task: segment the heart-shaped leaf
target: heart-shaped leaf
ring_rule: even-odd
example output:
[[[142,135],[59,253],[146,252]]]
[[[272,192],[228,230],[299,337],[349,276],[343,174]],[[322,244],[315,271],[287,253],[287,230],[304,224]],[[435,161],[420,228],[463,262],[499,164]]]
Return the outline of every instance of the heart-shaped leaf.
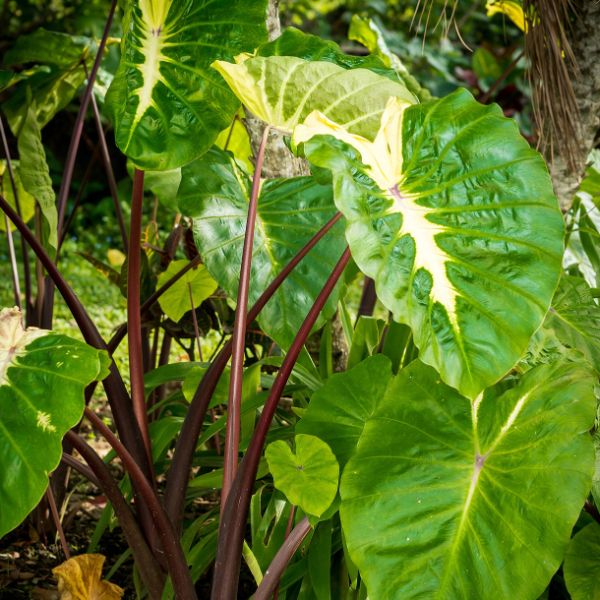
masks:
[[[565,557],[563,570],[566,586],[572,600],[600,600],[600,524],[593,522],[586,526],[575,535],[570,543]]]
[[[375,280],[378,297],[398,321],[410,325],[422,360],[438,369],[444,381],[472,399],[506,373],[522,355],[530,338],[544,318],[559,278],[563,245],[563,222],[544,161],[520,135],[516,123],[504,117],[498,106],[482,106],[465,90],[459,90],[444,99],[408,107],[401,101],[390,99],[374,142],[350,132],[316,112],[294,131],[295,143],[304,142],[304,150],[310,162],[333,171],[335,203],[348,220],[346,234],[354,259],[362,271]]]
[[[276,488],[283,492],[291,503],[299,507],[306,513],[319,517],[329,508],[336,496],[338,487],[339,467],[337,460],[330,447],[323,441],[316,436],[300,434],[295,437],[295,454],[287,443],[281,440],[274,442],[267,447],[265,455]]]
[[[355,453],[344,469],[340,486],[342,524],[351,555],[366,582],[370,598],[429,598],[442,600],[489,597],[492,589],[494,597],[535,600],[543,591],[562,561],[572,530],[590,488],[594,464],[593,446],[589,430],[594,421],[595,405],[591,372],[571,363],[537,367],[527,373],[517,385],[497,398],[491,394],[472,403],[441,382],[435,371],[417,360],[394,377],[364,428]]]
[[[216,61],[213,66],[220,72],[236,95],[250,111],[264,121],[289,133],[313,111],[317,110],[331,118],[351,132],[368,137],[374,136],[387,101],[390,96],[398,97],[404,106],[416,103],[416,98],[401,84],[363,68],[348,70],[332,62],[306,60],[290,56],[248,57],[237,65],[222,61]]]
[[[194,237],[203,259],[210,273],[231,298],[236,298],[251,185],[249,177],[226,152],[213,149],[200,159],[182,169],[182,180],[179,190],[179,205],[182,213],[193,218]],[[335,213],[330,186],[318,184],[312,177],[299,177],[286,180],[268,180],[263,183],[258,203],[258,212],[254,244],[249,302],[253,303],[282,269]],[[343,227],[335,225],[324,240],[312,250],[286,280],[261,312],[258,321],[262,329],[281,346],[288,347],[344,249]],[[336,309],[338,293],[334,290],[322,313],[327,318],[333,315]]]
[[[122,59],[106,99],[115,127],[116,144],[138,167],[147,170],[164,170],[177,168],[202,155],[213,143],[220,132],[230,124],[239,104],[218,74],[208,66],[217,58],[230,60],[239,53],[254,50],[266,37],[266,0],[218,0],[126,0],[123,22]]]
[[[0,313],[0,474],[0,538],[19,524],[40,500],[48,484],[48,476],[58,465],[62,452],[61,442],[64,434],[80,420],[84,409],[84,389],[87,384],[106,375],[106,354],[68,337],[36,329],[22,330],[20,312],[16,309],[3,309]]]
[[[327,380],[325,384],[312,395],[308,408],[296,426],[296,433],[317,436],[331,447],[342,469],[353,454],[366,422],[369,420],[386,389],[392,375],[390,362],[388,358],[380,354],[368,358],[346,372],[335,374]]]
[[[181,278],[159,297],[159,303],[161,308],[168,317],[177,323],[184,314],[192,309],[192,302],[195,309],[216,291],[217,284],[204,265],[200,264],[187,272]],[[157,288],[161,287],[172,277],[190,262],[183,259],[171,262],[166,270],[159,275],[157,281]]]

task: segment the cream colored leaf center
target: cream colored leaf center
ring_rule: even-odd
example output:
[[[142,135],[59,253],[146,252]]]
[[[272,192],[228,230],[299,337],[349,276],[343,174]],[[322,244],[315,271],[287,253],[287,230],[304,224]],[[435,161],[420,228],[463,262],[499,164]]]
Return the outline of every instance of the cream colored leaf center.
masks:
[[[21,311],[15,307],[13,308],[5,308],[0,311],[0,385],[5,384],[6,371],[17,356],[23,353],[25,347],[34,340],[39,337],[46,335],[48,331],[35,328],[29,328],[25,330],[22,325],[22,318]]]

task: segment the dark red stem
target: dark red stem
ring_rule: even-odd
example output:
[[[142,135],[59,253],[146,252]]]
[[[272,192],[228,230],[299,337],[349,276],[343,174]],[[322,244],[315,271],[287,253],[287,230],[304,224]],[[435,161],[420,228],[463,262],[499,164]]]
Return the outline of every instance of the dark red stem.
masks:
[[[106,465],[94,450],[76,433],[69,431],[65,437],[84,459],[93,473],[100,487],[110,502],[121,527],[124,536],[132,552],[141,576],[150,595],[153,600],[161,600],[164,583],[162,571],[155,559],[138,525],[129,505],[124,498],[118,485],[110,473]]]
[[[116,179],[114,173],[103,127],[100,114],[95,97],[92,93],[91,101],[94,117],[99,140],[101,153],[107,177],[109,187],[122,240],[122,245],[126,253],[128,246],[127,232],[124,219],[119,201]],[[87,76],[87,68],[84,62],[84,67]]]
[[[269,600],[275,593],[282,575],[293,556],[313,527],[305,516],[294,528],[279,549],[266,571],[262,580],[253,596],[253,600]]]
[[[86,408],[84,413],[95,429],[104,436],[121,460],[133,484],[150,513],[162,544],[169,571],[177,597],[187,600],[193,600],[197,598],[195,590],[181,545],[169,519],[155,491],[137,464],[135,460],[116,436],[90,409]]]
[[[144,315],[155,304],[159,297],[174,285],[178,281],[190,270],[196,266],[201,262],[201,257],[198,255],[168,280],[149,297],[141,306],[140,310],[142,315]],[[108,343],[109,352],[113,353],[128,332],[127,323],[123,323],[117,330]]]
[[[322,309],[351,257],[350,251],[347,247],[318,296],[298,332],[283,362],[271,389],[250,443],[232,487],[220,522],[219,539],[213,581],[211,600],[230,600],[237,596],[237,592],[243,540],[249,504],[258,467],[266,437],[280,399],[298,357]]]
[[[176,528],[180,527],[183,516],[185,494],[194,452],[210,400],[220,377],[228,362],[232,351],[232,345],[230,340],[223,347],[209,367],[201,381],[194,395],[177,441],[170,469],[167,478],[165,498],[165,507]],[[248,313],[248,322],[254,321],[260,312],[286,278],[301,261],[332,228],[343,216],[338,212],[316,233],[298,253],[282,270],[262,294]]]
[[[84,125],[85,118],[89,105],[93,91],[93,87],[102,58],[112,23],[117,4],[117,0],[112,0],[107,19],[94,61],[80,105],[71,137],[57,201],[58,211],[58,231],[62,231],[67,201],[73,175],[75,163]]]
[[[71,557],[69,548],[64,531],[53,491],[51,482],[50,481],[46,492],[46,496],[54,524],[59,536],[64,555],[67,560]]]
[[[77,324],[86,342],[95,348],[107,350],[107,345],[76,295],[73,290],[65,280],[54,263],[33,233],[9,204],[0,194],[0,207],[19,230],[24,239],[34,252],[63,297]],[[131,402],[120,374],[113,360],[110,366],[110,375],[102,382],[120,435],[146,473],[151,473],[143,447],[141,438],[137,424],[131,413]]]
[[[152,465],[152,458],[151,443],[149,434],[147,409],[145,400],[143,379],[144,375],[142,344],[141,309],[141,238],[144,172],[136,169],[134,176],[131,209],[127,278],[127,313],[131,391],[133,410],[136,419],[142,436],[149,464]]]
[[[236,310],[232,340],[232,355],[224,453],[224,462],[223,483],[221,495],[221,511],[224,506],[233,480],[237,471],[239,456],[239,446],[241,415],[241,405],[245,340],[247,323],[248,299],[249,291],[256,217],[261,176],[266,146],[270,129],[267,125],[263,133],[257,156],[248,210],[240,273]]]

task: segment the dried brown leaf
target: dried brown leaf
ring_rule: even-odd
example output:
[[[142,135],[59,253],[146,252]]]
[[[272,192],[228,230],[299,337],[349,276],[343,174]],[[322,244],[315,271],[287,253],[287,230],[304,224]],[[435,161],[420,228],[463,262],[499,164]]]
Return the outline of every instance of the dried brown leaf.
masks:
[[[105,560],[105,556],[98,554],[83,554],[70,559],[53,569],[53,573],[58,579],[59,600],[118,600],[122,597],[124,592],[119,586],[101,579],[102,575],[102,567]]]

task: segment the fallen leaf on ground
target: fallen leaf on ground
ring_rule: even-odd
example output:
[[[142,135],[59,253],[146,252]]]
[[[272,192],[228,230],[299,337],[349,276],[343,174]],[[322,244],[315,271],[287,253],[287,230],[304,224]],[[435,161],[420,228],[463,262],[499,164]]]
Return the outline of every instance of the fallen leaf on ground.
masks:
[[[58,579],[59,600],[120,600],[124,592],[120,587],[107,581],[101,580],[103,564],[105,560],[105,556],[98,554],[83,554],[70,559],[53,569],[53,573]]]

